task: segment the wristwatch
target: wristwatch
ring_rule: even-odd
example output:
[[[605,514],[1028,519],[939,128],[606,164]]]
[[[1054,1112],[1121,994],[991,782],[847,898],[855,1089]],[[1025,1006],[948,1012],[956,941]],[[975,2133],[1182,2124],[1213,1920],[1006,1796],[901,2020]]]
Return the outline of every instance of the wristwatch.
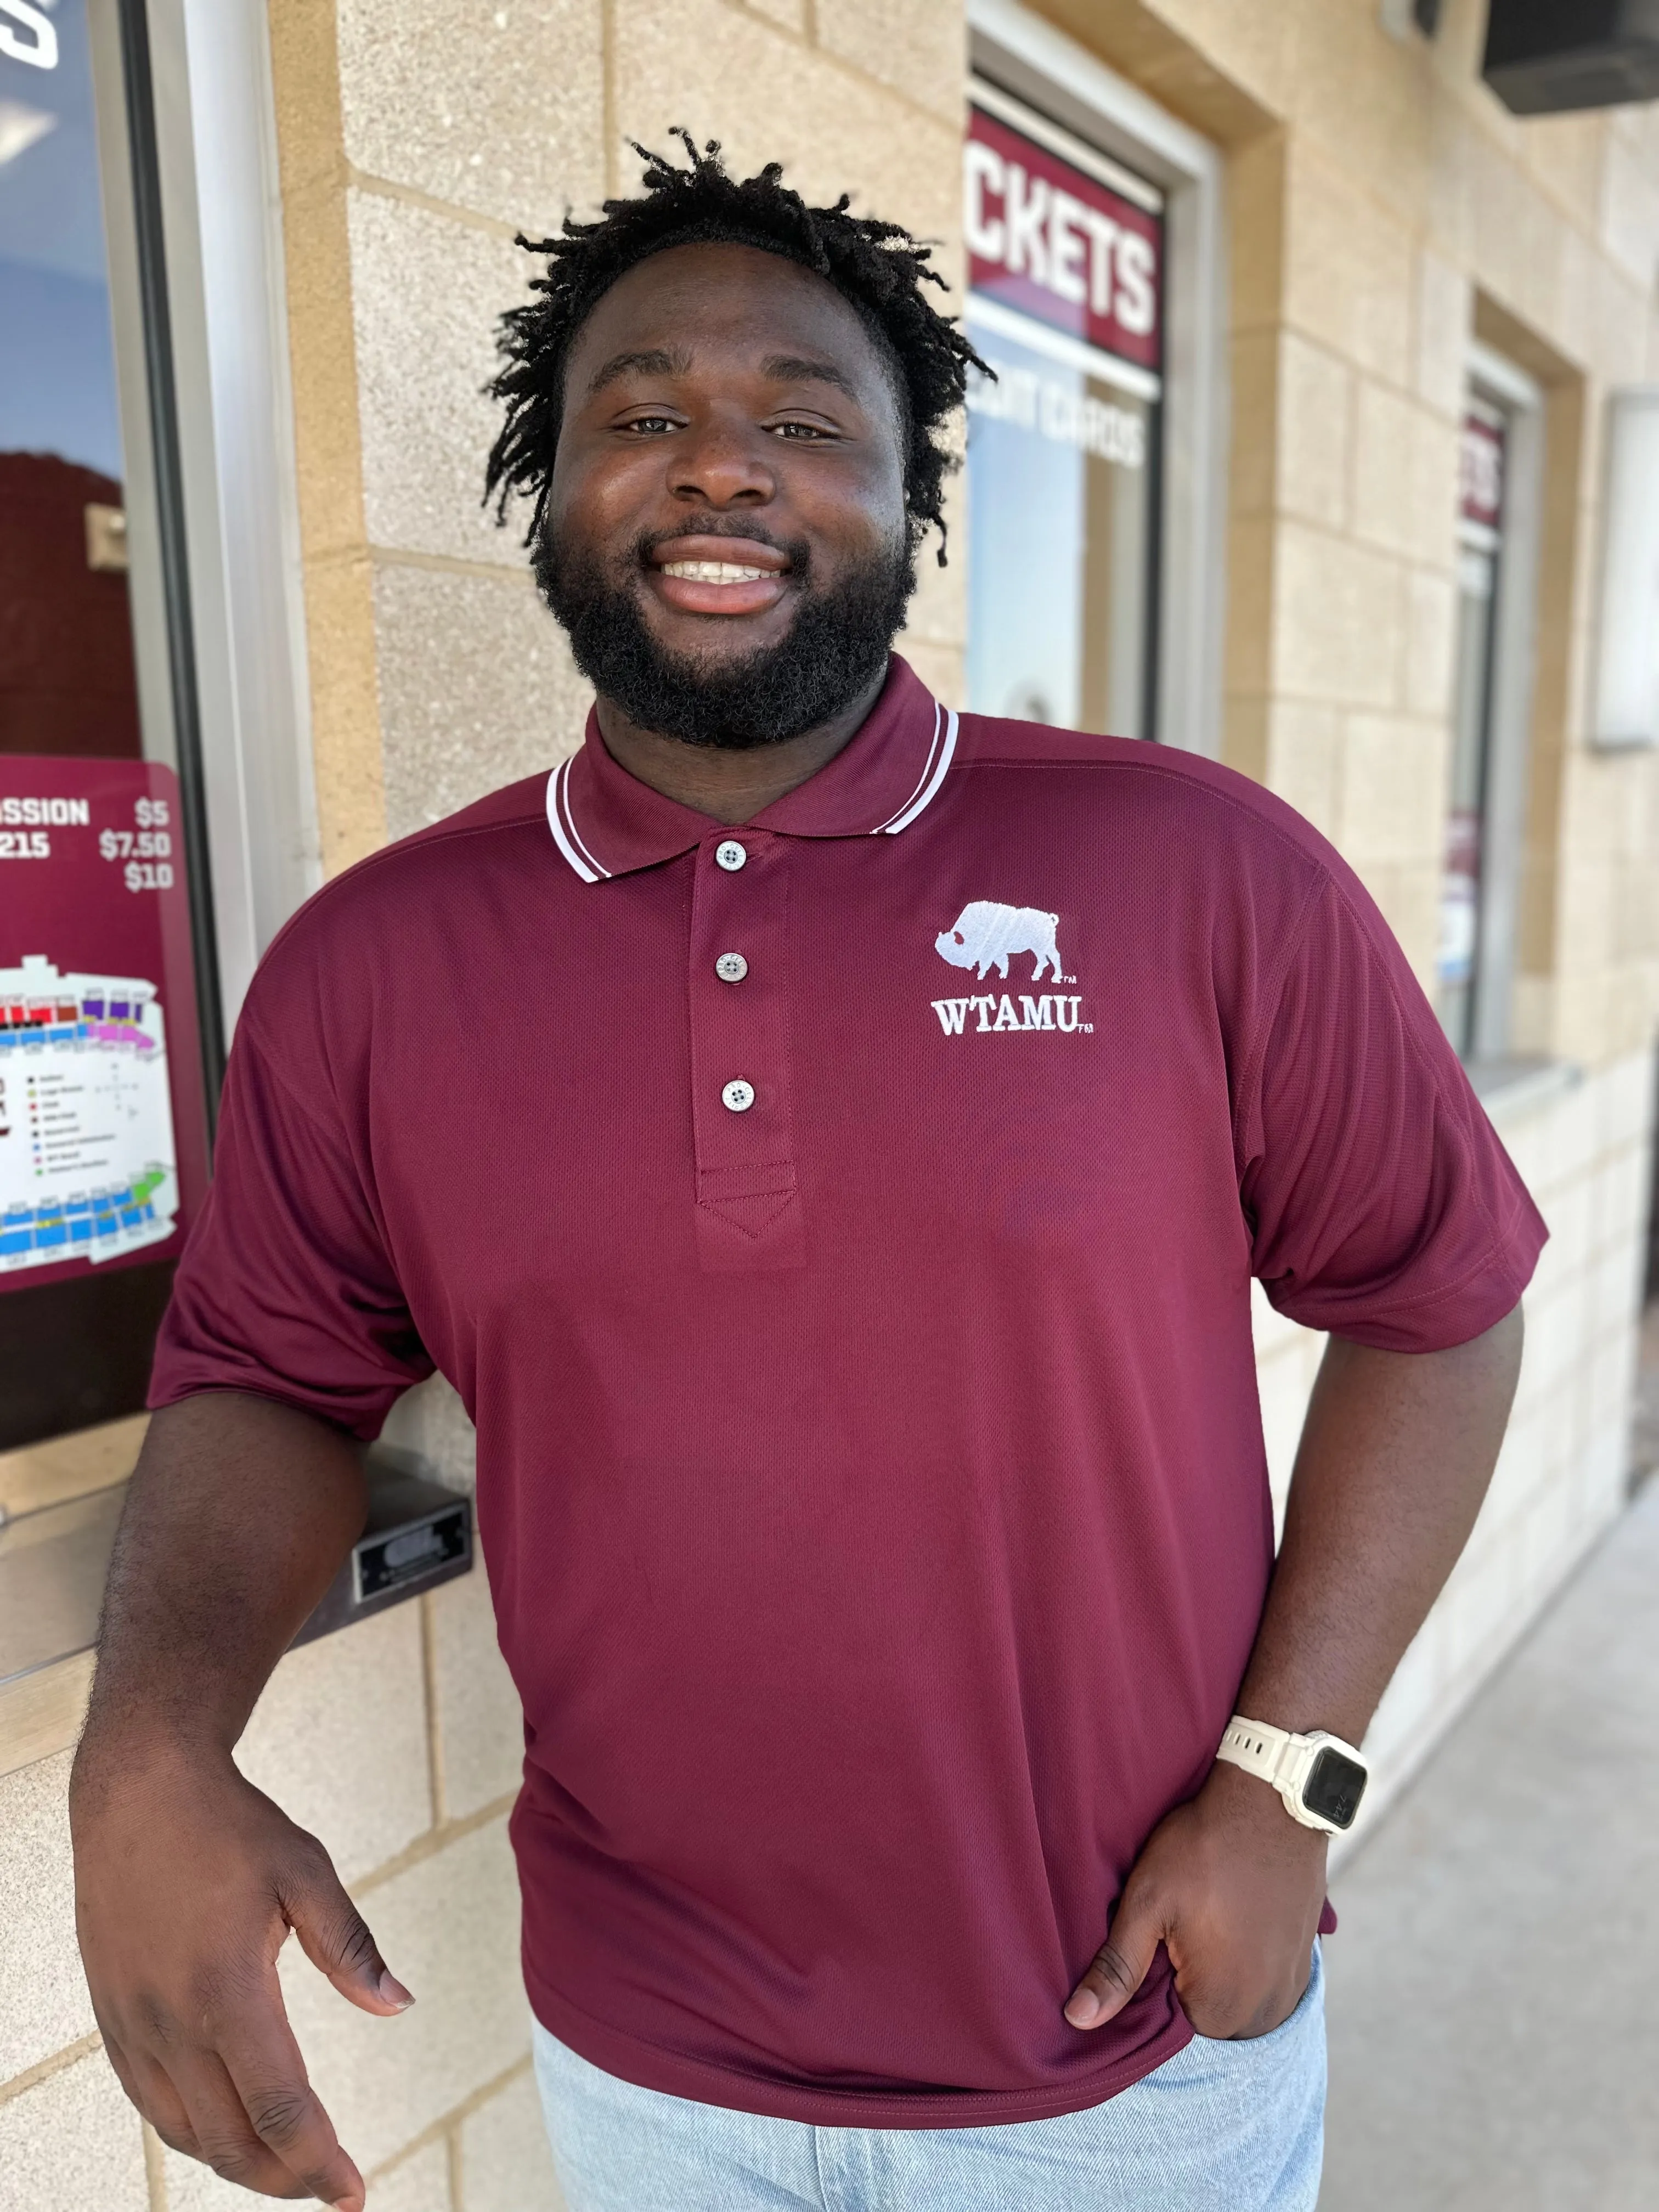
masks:
[[[1328,1731],[1298,1734],[1236,1715],[1224,1734],[1216,1755],[1275,1787],[1291,1817],[1304,1826],[1329,1833],[1341,1833],[1352,1827],[1369,1778],[1369,1767],[1359,1750]]]

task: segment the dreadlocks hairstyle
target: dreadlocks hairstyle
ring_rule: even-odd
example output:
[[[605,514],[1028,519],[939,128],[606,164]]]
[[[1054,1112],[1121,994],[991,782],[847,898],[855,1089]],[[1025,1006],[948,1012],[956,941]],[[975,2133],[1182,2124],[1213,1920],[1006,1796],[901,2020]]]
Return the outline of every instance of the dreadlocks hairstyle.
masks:
[[[913,546],[933,526],[940,532],[939,562],[946,562],[941,490],[954,459],[937,434],[964,398],[968,367],[986,368],[960,331],[931,305],[921,287],[945,283],[929,264],[931,250],[897,224],[850,215],[848,194],[831,207],[813,208],[781,183],[782,166],[775,162],[743,181],[730,177],[715,140],[701,149],[687,131],[675,131],[690,164],[683,169],[632,141],[645,163],[643,197],[606,200],[599,221],[581,223],[567,216],[561,237],[516,242],[546,258],[546,272],[531,283],[535,299],[501,317],[497,349],[505,364],[487,388],[506,408],[506,421],[489,458],[485,495],[502,523],[514,494],[533,501],[526,544],[539,537],[561,424],[566,366],[575,337],[600,296],[625,272],[655,252],[685,243],[719,242],[749,245],[801,264],[823,276],[854,307],[878,343],[896,380],[905,447],[904,489]]]

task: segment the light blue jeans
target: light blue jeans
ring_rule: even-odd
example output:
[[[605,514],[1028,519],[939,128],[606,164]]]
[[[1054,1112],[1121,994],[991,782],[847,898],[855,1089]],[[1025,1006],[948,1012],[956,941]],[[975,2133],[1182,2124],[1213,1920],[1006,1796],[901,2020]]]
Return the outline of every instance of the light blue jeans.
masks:
[[[538,2025],[535,2033],[536,2068],[546,2123],[568,2212],[1315,2212],[1322,2164],[1326,2072],[1322,1962],[1316,1945],[1309,1989],[1291,2017],[1267,2036],[1241,2041],[1194,2040],[1141,2081],[1092,2109],[1036,2122],[957,2129],[898,2130],[821,2126],[735,2112],[635,2087],[593,2067]]]

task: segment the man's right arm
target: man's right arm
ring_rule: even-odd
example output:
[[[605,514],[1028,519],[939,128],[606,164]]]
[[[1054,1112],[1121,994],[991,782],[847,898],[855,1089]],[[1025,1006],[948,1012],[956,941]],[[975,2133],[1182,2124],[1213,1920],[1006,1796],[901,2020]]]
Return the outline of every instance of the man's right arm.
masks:
[[[338,1428],[288,1406],[241,1392],[213,1390],[155,1413],[130,1491],[110,1573],[94,1692],[70,1792],[81,1948],[104,2045],[129,2095],[167,2142],[260,2194],[316,2198],[360,2212],[364,2184],[313,2094],[283,2006],[275,1960],[291,1928],[313,1963],[361,2009],[390,2017],[411,2001],[390,1974],[322,1847],[239,1773],[231,1753],[276,1662],[321,1596],[362,1528],[367,1504],[361,1448]]]

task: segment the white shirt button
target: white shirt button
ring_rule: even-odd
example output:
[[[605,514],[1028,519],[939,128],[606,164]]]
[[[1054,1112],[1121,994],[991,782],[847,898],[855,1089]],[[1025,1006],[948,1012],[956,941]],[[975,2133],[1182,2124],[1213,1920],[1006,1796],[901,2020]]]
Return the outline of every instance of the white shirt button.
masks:
[[[727,1082],[723,1087],[721,1093],[722,1103],[730,1110],[735,1113],[745,1112],[754,1104],[756,1097],[754,1087],[747,1080],[738,1079]]]
[[[714,963],[715,972],[720,979],[729,983],[737,983],[744,979],[748,971],[748,963],[745,957],[739,953],[728,951],[719,956]]]
[[[734,872],[742,869],[746,862],[748,856],[745,847],[733,838],[722,841],[716,848],[714,856],[717,865],[724,871]]]

